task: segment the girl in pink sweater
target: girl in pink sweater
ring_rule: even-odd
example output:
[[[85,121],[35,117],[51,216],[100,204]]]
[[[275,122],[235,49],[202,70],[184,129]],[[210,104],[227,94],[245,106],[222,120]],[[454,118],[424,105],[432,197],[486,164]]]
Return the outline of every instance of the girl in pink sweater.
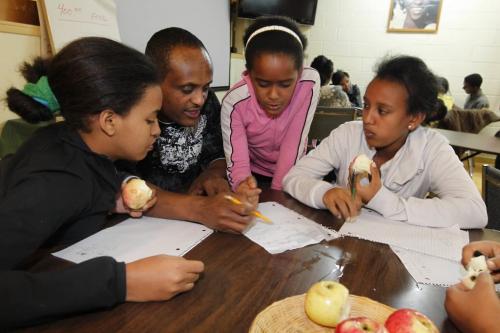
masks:
[[[308,133],[318,100],[320,85],[319,75],[313,68],[303,68],[303,54],[306,44],[306,39],[293,20],[282,17],[270,16],[258,18],[247,30],[244,37],[246,68],[241,81],[235,84],[225,96],[222,102],[221,121],[229,183],[236,192],[245,193],[256,186],[252,173],[272,178],[271,188],[281,190],[283,177],[305,152]]]

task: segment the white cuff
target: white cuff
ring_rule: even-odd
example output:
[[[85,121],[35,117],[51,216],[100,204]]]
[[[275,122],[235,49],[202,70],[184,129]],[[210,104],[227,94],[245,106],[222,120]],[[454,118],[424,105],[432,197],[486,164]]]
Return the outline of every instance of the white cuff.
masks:
[[[399,205],[399,197],[394,193],[389,190],[383,186],[382,186],[372,199],[364,206],[373,210],[374,210],[385,217],[393,215]]]
[[[311,197],[312,203],[314,208],[319,209],[325,209],[327,208],[324,203],[323,198],[326,192],[335,187],[337,187],[332,184],[324,181],[322,181],[316,186],[315,186],[311,192]]]

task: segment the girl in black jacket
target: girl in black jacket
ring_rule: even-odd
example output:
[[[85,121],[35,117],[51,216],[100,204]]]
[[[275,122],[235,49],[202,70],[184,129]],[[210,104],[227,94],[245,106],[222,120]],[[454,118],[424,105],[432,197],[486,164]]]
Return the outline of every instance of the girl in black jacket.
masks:
[[[28,83],[22,91],[12,88],[7,93],[9,107],[26,120],[33,122],[50,119],[59,111],[65,121],[54,124],[40,130],[13,155],[0,162],[0,328],[9,328],[31,324],[73,313],[111,307],[125,301],[166,300],[183,291],[191,289],[203,267],[203,263],[165,255],[146,258],[126,265],[108,257],[100,257],[57,271],[30,272],[24,269],[37,249],[74,243],[102,229],[110,212],[128,212],[123,207],[120,191],[123,178],[115,170],[113,161],[119,159],[138,161],[144,158],[159,134],[157,114],[162,104],[162,95],[155,67],[140,53],[119,43],[103,38],[92,37],[77,40],[67,45],[51,60],[38,59],[32,64],[24,64],[22,71]],[[153,197],[143,210],[150,208],[156,202]]]

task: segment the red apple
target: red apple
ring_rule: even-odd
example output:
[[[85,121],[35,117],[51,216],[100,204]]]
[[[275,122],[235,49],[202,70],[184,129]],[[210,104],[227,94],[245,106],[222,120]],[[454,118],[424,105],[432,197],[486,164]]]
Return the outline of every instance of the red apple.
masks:
[[[390,333],[439,333],[439,331],[431,320],[423,314],[415,310],[411,309],[399,309],[391,314],[387,319],[385,323],[385,326]]]
[[[336,326],[335,333],[364,333],[368,332],[373,333],[386,333],[387,331],[383,325],[369,318],[365,317],[356,317],[354,318],[350,318],[343,321]]]

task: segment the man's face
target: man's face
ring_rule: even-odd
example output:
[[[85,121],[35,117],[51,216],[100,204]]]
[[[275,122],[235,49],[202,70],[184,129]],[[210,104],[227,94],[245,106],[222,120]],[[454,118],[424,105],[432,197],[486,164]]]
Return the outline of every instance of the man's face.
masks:
[[[161,87],[163,94],[163,102],[161,114],[159,116],[163,121],[173,122],[186,127],[194,127],[197,123],[200,116],[200,111],[207,97],[209,87],[212,82],[212,66],[210,58],[206,50],[194,47],[179,46],[170,51],[168,71],[162,83]]]
[[[463,89],[466,93],[470,95],[471,94],[475,94],[478,90],[478,88],[471,85],[467,82],[464,81],[463,85]]]

